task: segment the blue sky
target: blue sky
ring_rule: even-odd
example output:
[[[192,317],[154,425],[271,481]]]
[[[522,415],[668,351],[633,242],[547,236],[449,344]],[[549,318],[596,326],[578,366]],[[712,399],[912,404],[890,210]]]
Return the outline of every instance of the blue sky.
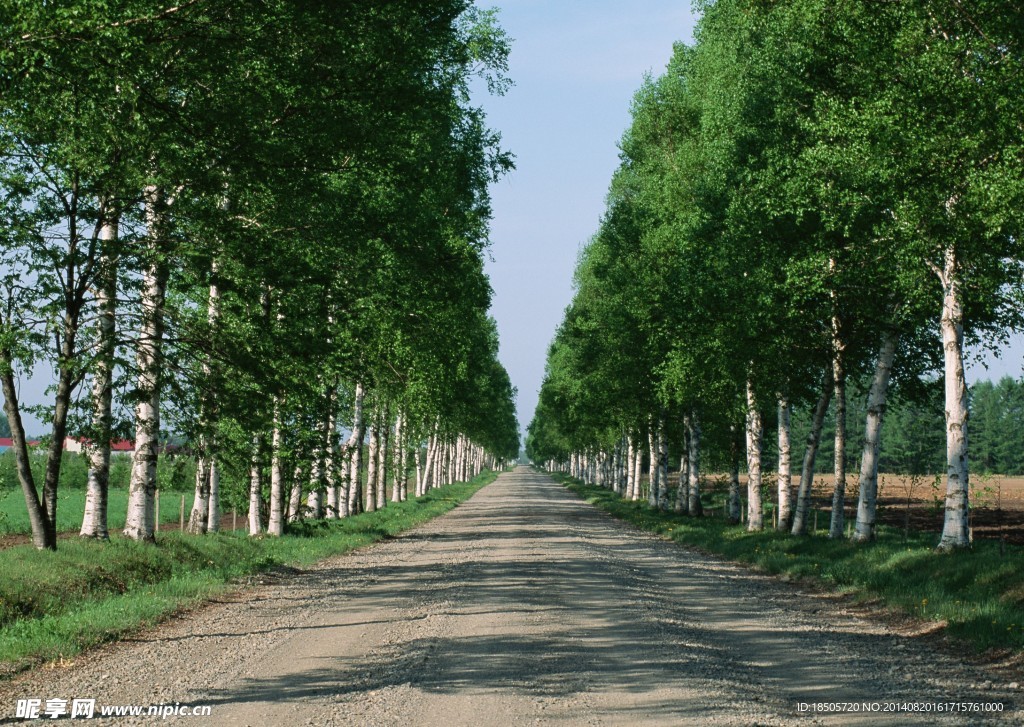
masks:
[[[491,236],[493,261],[486,267],[495,292],[492,313],[498,322],[502,361],[519,391],[518,412],[524,430],[532,416],[543,375],[546,350],[572,294],[572,275],[579,250],[597,229],[610,179],[618,163],[617,143],[628,124],[631,99],[647,72],[660,73],[669,61],[674,41],[690,42],[695,19],[686,1],[653,1],[626,3],[619,0],[509,0],[497,3],[479,2],[480,7],[499,7],[499,21],[513,40],[509,73],[515,85],[503,98],[488,98],[481,94],[477,100],[486,109],[490,125],[502,133],[504,146],[515,154],[517,170],[492,188],[494,216]]]

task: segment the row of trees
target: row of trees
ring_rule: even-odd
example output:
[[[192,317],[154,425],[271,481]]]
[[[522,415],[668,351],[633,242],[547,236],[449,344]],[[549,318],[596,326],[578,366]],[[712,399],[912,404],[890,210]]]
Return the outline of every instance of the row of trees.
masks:
[[[891,391],[910,402],[925,397],[927,375],[941,369],[945,418],[946,514],[940,549],[968,547],[968,393],[964,377],[964,340],[996,342],[1020,323],[1022,283],[1021,231],[1024,166],[1022,10],[1006,0],[966,4],[932,0],[899,2],[794,0],[785,3],[721,0],[705,3],[694,46],[677,45],[665,75],[647,80],[637,94],[600,229],[579,259],[574,297],[549,352],[546,376],[527,444],[531,458],[602,482],[637,497],[641,449],[651,452],[651,505],[670,506],[665,488],[669,442],[681,451],[683,477],[675,508],[700,514],[699,473],[702,445],[733,464],[731,516],[740,520],[739,467],[745,452],[749,529],[763,528],[761,475],[766,417],[777,422],[779,528],[803,533],[821,430],[832,403],[835,483],[830,534],[842,536],[847,456],[847,381],[860,382],[866,399],[855,540],[873,539],[882,420]],[[801,471],[794,474],[791,413],[795,409],[809,420]]]
[[[386,463],[393,462],[396,498],[403,498],[405,478],[415,460],[421,488],[470,473],[518,451],[512,385],[500,364],[483,261],[490,211],[486,185],[511,167],[511,159],[468,96],[477,75],[499,94],[506,87],[507,42],[492,13],[476,11],[463,0],[374,3],[253,3],[242,0],[166,3],[149,0],[50,2],[15,0],[0,8],[0,374],[17,465],[38,548],[56,548],[57,487],[66,435],[80,434],[92,442],[88,501],[82,535],[106,538],[106,494],[112,435],[135,440],[126,536],[152,541],[157,457],[171,429],[197,458],[196,497],[189,528],[195,532],[218,527],[220,474],[228,470],[250,487],[250,531],[279,535],[296,498],[307,494],[308,511],[336,517],[381,505]],[[43,481],[33,478],[16,382],[20,372],[53,370],[52,400],[36,414],[52,423]]]

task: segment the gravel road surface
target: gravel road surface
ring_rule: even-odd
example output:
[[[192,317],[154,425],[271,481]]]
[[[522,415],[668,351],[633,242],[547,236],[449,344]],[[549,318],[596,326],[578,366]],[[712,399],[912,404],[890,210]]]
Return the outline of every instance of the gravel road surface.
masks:
[[[0,722],[13,721],[17,698],[95,698],[100,705],[206,705],[212,717],[88,720],[87,724],[332,725],[603,725],[974,724],[991,721],[1024,725],[1024,692],[1001,676],[936,651],[926,640],[900,635],[825,598],[636,531],[585,504],[546,477],[522,467],[503,476],[455,510],[397,539],[326,561],[304,572],[278,572],[226,599],[61,668],[41,669],[0,685]],[[817,714],[797,711],[799,703],[899,703],[1004,702],[1000,715],[884,713]]]

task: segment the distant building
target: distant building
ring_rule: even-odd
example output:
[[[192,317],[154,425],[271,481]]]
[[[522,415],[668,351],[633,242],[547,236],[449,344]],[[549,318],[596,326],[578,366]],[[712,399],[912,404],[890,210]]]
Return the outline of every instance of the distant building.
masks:
[[[6,452],[13,447],[13,438],[0,438],[0,453]],[[39,445],[39,440],[30,440],[27,442],[29,447],[35,447]]]
[[[127,440],[112,440],[110,443],[111,455],[130,455],[134,453],[134,443]],[[74,438],[70,437],[65,439],[65,451],[75,453],[82,453],[88,446],[89,440],[83,437]]]

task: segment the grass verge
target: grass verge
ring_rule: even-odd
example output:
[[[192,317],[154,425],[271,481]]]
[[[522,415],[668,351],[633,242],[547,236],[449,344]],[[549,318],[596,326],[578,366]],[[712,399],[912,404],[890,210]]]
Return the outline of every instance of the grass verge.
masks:
[[[606,488],[585,485],[564,475],[554,475],[555,479],[593,505],[644,530],[741,562],[765,572],[809,581],[908,616],[944,624],[948,634],[969,643],[979,650],[993,649],[1024,650],[1024,549],[1009,545],[1002,556],[997,542],[976,542],[971,552],[937,553],[933,534],[912,533],[905,539],[902,531],[881,527],[876,542],[862,545],[820,536],[795,537],[774,531],[750,532],[719,517],[696,518],[653,510],[646,503],[627,501]]]
[[[149,546],[116,536],[108,544],[74,539],[62,541],[56,553],[20,546],[0,550],[0,674],[12,674],[39,662],[68,658],[91,646],[111,641],[159,621],[178,610],[235,587],[237,579],[281,565],[301,566],[390,537],[449,511],[495,479],[496,473],[487,472],[470,481],[432,490],[426,496],[342,520],[306,522],[291,526],[285,538],[249,538],[243,531],[197,536],[171,532]]]

